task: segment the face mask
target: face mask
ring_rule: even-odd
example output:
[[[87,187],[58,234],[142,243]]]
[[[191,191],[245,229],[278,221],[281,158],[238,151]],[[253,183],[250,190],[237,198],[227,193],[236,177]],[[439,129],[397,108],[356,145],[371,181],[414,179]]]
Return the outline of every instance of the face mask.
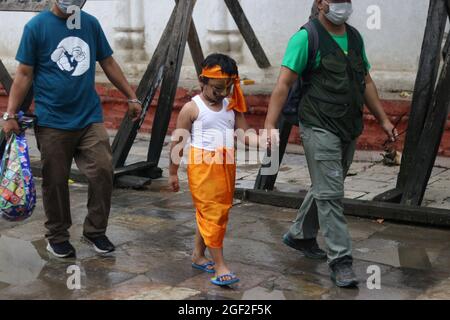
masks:
[[[67,14],[69,13],[68,11],[69,7],[74,6],[74,5],[80,7],[82,6],[83,0],[57,0],[56,3],[56,4],[61,11]]]
[[[353,12],[352,5],[352,3],[346,2],[344,3],[329,3],[329,12],[325,15],[329,21],[336,25],[341,25],[345,23],[349,18]]]

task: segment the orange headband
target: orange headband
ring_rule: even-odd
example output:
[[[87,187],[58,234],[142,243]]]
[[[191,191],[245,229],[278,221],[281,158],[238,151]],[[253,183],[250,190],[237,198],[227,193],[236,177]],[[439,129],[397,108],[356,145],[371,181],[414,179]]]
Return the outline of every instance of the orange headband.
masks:
[[[201,76],[208,78],[215,79],[230,79],[230,78],[234,80],[234,88],[231,100],[228,107],[228,110],[234,110],[243,113],[247,112],[247,107],[243,93],[240,84],[240,78],[236,75],[230,75],[226,73],[222,72],[221,67],[217,65],[211,68],[203,68]]]

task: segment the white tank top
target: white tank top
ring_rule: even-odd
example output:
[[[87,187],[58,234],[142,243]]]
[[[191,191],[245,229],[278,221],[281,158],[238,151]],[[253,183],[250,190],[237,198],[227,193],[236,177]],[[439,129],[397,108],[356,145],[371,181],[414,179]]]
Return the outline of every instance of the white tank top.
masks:
[[[203,101],[201,97],[198,95],[192,99],[196,104],[199,110],[199,113],[197,118],[193,124],[191,136],[191,146],[209,151],[215,151],[220,148],[234,149],[234,138],[235,118],[235,114],[233,110],[227,110],[228,105],[229,103],[227,99],[223,99],[223,106],[221,111],[216,112],[210,109]]]

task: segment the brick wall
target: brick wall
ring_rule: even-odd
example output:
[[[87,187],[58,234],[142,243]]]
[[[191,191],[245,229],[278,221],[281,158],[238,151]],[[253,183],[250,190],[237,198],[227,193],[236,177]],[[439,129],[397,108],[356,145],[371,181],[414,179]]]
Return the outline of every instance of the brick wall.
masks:
[[[97,91],[101,98],[104,110],[105,124],[108,129],[118,129],[121,123],[123,117],[127,109],[126,101],[120,92],[107,86],[101,85],[97,85]],[[365,150],[383,150],[382,146],[386,138],[384,134],[378,125],[374,117],[365,109],[364,121],[365,123],[365,129],[363,134],[358,141],[358,149]],[[247,120],[250,126],[256,129],[261,129],[263,126],[270,95],[251,95],[246,97],[249,108],[247,116]],[[396,123],[402,115],[409,112],[410,102],[402,100],[383,100],[383,106],[394,124]],[[189,91],[183,88],[179,88],[176,96],[174,108],[169,127],[169,135],[175,127],[178,114],[182,106],[190,100],[197,92]],[[450,157],[450,117],[449,117],[439,151],[439,155]],[[157,103],[158,93],[154,100],[141,130],[144,132],[150,132]],[[0,89],[0,111],[2,112],[6,109],[7,99],[4,89]],[[295,127],[290,136],[290,142],[299,144],[300,140],[297,127]],[[402,119],[398,127],[399,133],[404,132],[407,126],[408,116],[406,115]],[[402,135],[397,144],[397,148],[401,151],[404,141],[405,135]]]

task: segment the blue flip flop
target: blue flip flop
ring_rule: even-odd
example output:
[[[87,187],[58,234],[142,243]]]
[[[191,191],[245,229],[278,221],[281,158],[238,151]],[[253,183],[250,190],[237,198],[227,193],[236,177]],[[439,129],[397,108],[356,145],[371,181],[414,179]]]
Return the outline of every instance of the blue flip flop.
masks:
[[[211,283],[218,286],[228,286],[236,283],[240,281],[240,279],[236,277],[237,276],[233,273],[229,273],[231,274],[227,274],[216,277],[211,278]],[[221,280],[228,277],[232,278],[229,280]]]
[[[215,265],[215,263],[213,262],[208,262],[206,263],[201,265],[193,263],[192,262],[192,267],[199,270],[209,273],[215,273],[215,272],[214,268],[208,268]]]

